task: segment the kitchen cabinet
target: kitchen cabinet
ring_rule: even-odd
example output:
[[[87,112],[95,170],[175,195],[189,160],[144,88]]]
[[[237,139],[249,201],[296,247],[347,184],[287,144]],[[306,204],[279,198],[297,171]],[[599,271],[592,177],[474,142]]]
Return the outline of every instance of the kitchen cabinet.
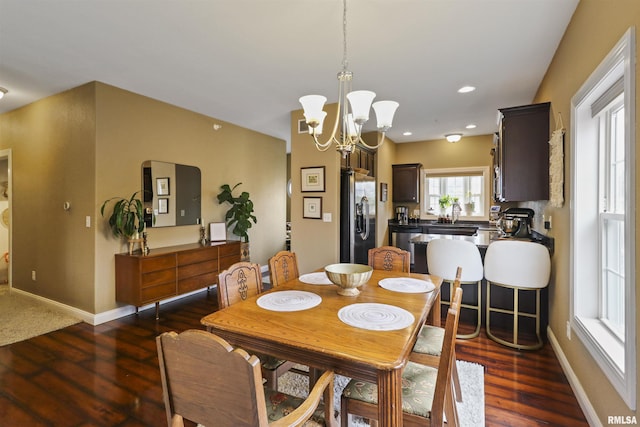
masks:
[[[404,203],[419,203],[419,197],[420,187],[419,183],[420,179],[420,171],[423,166],[419,163],[412,164],[400,164],[392,165],[393,174],[392,175],[392,186],[393,202]]]
[[[524,201],[549,200],[549,128],[550,102],[537,104],[499,109],[500,120],[498,133],[494,139],[494,147],[492,151],[494,172],[493,193],[495,201]]]
[[[138,253],[131,255],[124,253],[115,255],[116,273],[116,300],[139,307],[145,304],[152,303],[199,289],[217,284],[218,273],[235,263],[240,261],[240,241],[228,241],[209,245],[191,244],[152,249],[148,256]]]
[[[369,171],[368,176],[375,176],[375,151],[367,148],[360,145],[356,145],[353,152],[349,154],[344,158],[341,159],[341,168],[346,169],[350,168],[357,169],[365,169]]]

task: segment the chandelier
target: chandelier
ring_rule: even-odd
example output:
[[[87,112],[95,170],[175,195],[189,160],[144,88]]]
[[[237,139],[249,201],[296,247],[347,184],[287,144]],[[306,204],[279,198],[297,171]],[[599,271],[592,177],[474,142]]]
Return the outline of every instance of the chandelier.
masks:
[[[318,151],[325,151],[335,142],[336,149],[345,157],[354,151],[355,145],[359,143],[368,148],[375,149],[384,143],[386,133],[392,126],[393,117],[399,105],[396,101],[379,101],[372,104],[376,94],[371,91],[365,90],[351,91],[353,75],[347,68],[347,13],[346,0],[343,0],[343,51],[342,70],[338,73],[339,87],[338,107],[333,130],[327,141],[321,143],[318,138],[322,133],[323,123],[327,114],[323,109],[327,97],[320,95],[310,95],[302,96],[299,100],[303,107],[305,120]],[[383,134],[376,145],[368,145],[361,137],[362,127],[368,120],[371,107],[375,110],[377,121],[377,129]],[[341,127],[339,135],[337,129]]]

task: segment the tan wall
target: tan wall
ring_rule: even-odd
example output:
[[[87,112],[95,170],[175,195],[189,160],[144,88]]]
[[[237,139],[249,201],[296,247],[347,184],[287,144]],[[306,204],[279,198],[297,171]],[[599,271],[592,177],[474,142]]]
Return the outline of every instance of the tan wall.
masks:
[[[114,196],[128,196],[141,188],[141,163],[146,160],[160,160],[196,166],[202,170],[202,215],[204,223],[223,221],[226,208],[215,199],[221,185],[242,182],[241,190],[250,192],[259,222],[250,230],[251,260],[265,265],[270,256],[285,247],[286,157],[284,141],[100,83],[91,83],[0,116],[0,148],[12,148],[14,193],[13,286],[94,313],[99,313],[115,308],[114,254],[126,250],[125,244],[111,236],[99,211],[103,201]],[[198,241],[199,226],[153,228],[148,232],[150,248]],[[63,212],[62,203],[68,200],[73,206],[69,212]],[[85,216],[91,216],[91,229],[85,227]],[[223,124],[222,130],[213,131],[213,123]],[[37,282],[31,282],[31,272],[37,270]]]
[[[13,175],[12,209],[13,243],[11,257],[13,287],[89,311],[93,309],[94,292],[93,285],[94,259],[93,255],[94,229],[85,227],[85,215],[95,216],[95,200],[94,170],[95,162],[95,93],[93,85],[85,85],[79,88],[62,93],[0,116],[0,148],[12,150]],[[72,203],[69,212],[62,209],[65,201]],[[31,279],[31,271],[36,271],[36,282]]]
[[[298,120],[303,118],[302,109],[291,112],[291,169],[292,185],[291,212],[292,234],[292,251],[296,252],[301,274],[321,268],[328,264],[339,262],[339,232],[340,194],[339,190],[340,178],[340,156],[333,147],[324,152],[317,151],[309,134],[297,134],[297,126]],[[309,193],[301,193],[301,167],[325,166],[325,192]],[[302,219],[303,196],[322,197],[322,212],[332,214],[332,222],[327,222],[317,219]],[[325,133],[329,133],[333,125],[337,103],[324,108],[328,113],[324,125]]]
[[[565,138],[565,200],[569,200],[571,180],[570,162],[572,157],[571,144],[570,102],[572,97],[619,40],[630,26],[637,26],[640,21],[640,3],[636,0],[621,0],[614,3],[601,0],[581,0],[536,96],[534,102],[551,101],[553,116],[556,120],[560,113],[567,131]],[[556,239],[552,267],[552,279],[549,291],[550,313],[550,326],[562,349],[595,410],[602,424],[607,425],[607,415],[635,415],[628,408],[575,336],[570,341],[566,336],[566,323],[569,319],[570,299],[569,279],[570,275],[570,215],[569,206],[566,201],[563,207],[556,209],[545,205],[531,204],[535,208],[553,217],[553,227],[548,234]],[[640,109],[636,109],[636,126],[640,125]],[[636,315],[636,330],[640,332],[640,316]],[[640,306],[640,292],[636,292],[636,307]],[[636,189],[640,188],[639,181],[640,175],[636,174]],[[636,251],[635,264],[639,263],[640,252]],[[640,57],[640,53],[636,43],[636,57]],[[636,170],[640,160],[636,156]],[[640,387],[635,394],[640,398]],[[638,233],[634,238],[638,246]],[[639,76],[636,66],[636,82]],[[639,219],[636,212],[636,224]]]

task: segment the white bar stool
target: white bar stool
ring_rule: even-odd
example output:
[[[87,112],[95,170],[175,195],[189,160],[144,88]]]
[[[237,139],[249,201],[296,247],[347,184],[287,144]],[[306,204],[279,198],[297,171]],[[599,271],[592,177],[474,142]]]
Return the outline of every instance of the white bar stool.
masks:
[[[429,273],[441,277],[444,281],[449,283],[450,289],[450,295],[454,295],[452,289],[458,267],[462,267],[460,286],[475,285],[477,289],[477,298],[475,303],[461,303],[461,309],[468,309],[477,311],[477,326],[472,334],[458,334],[457,338],[465,339],[477,337],[480,331],[482,311],[481,306],[481,285],[483,277],[483,265],[479,250],[475,244],[465,240],[442,238],[429,241],[427,247],[427,265]],[[451,301],[442,301],[447,304]],[[469,293],[464,291],[465,295]]]
[[[486,332],[490,339],[509,347],[520,349],[534,350],[542,347],[543,343],[540,333],[540,291],[548,285],[550,274],[550,255],[548,249],[539,243],[513,240],[501,240],[493,242],[488,246],[484,260],[484,275],[487,282],[486,323]],[[490,320],[492,312],[507,314],[513,316],[513,338],[511,342],[495,336],[491,331]],[[518,325],[520,316],[524,317],[535,318],[537,343],[532,345],[519,344],[518,335]],[[490,294],[491,286],[496,286],[513,289],[513,309],[492,308]],[[519,305],[519,291],[535,291],[536,297],[536,304],[535,313],[521,312]]]

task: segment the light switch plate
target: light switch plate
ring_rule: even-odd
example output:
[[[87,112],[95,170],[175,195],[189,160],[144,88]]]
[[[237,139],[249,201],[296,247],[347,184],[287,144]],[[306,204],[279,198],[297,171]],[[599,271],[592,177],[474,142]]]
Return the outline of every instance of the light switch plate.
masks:
[[[330,213],[324,213],[323,216],[323,222],[332,222],[332,214]]]

